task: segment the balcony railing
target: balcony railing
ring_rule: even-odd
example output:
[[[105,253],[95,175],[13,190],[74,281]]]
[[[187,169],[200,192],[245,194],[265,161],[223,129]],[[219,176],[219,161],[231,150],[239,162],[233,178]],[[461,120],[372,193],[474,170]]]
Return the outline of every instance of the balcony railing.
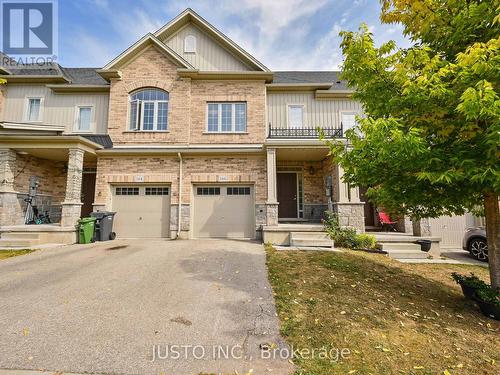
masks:
[[[288,128],[282,127],[273,127],[270,123],[268,138],[280,138],[284,139],[288,138],[307,139],[315,139],[319,138],[320,133],[317,127]],[[328,127],[321,127],[322,132],[326,138],[342,138],[343,136],[342,123],[340,128]]]

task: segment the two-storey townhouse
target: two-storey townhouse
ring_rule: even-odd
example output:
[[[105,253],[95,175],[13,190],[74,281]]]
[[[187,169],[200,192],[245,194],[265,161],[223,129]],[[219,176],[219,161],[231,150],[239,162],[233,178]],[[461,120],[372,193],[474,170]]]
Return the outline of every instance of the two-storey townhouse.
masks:
[[[159,30],[146,35],[102,68],[63,68],[56,64],[41,67],[4,65],[0,77],[8,80],[0,89],[0,232],[38,232],[53,242],[74,242],[77,220],[95,210],[115,211],[115,232],[120,237],[208,238],[212,237],[261,238],[264,232],[275,243],[289,243],[288,233],[277,230],[281,223],[318,223],[327,209],[338,212],[342,223],[364,231],[365,225],[373,225],[375,216],[371,205],[364,203],[363,194],[342,182],[342,169],[332,163],[326,145],[319,140],[317,128],[322,127],[327,137],[342,139],[345,130],[354,125],[356,116],[363,114],[360,104],[351,98],[352,91],[339,77],[339,72],[273,72],[193,11],[187,9]],[[53,225],[25,226],[26,199],[32,176],[39,182],[36,204],[40,211],[49,210]],[[401,230],[412,231],[407,220],[401,223]]]

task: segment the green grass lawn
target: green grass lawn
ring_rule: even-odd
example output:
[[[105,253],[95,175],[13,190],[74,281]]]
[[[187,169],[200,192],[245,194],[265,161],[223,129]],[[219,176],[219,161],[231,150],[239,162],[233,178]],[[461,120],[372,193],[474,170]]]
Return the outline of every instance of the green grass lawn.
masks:
[[[281,331],[287,342],[295,348],[318,349],[324,348],[348,349],[350,354],[337,361],[316,355],[293,359],[298,368],[297,374],[309,375],[342,374],[500,374],[500,322],[484,317],[474,304],[465,300],[459,287],[450,278],[451,272],[474,273],[488,282],[488,270],[482,267],[453,265],[403,264],[384,256],[350,251],[342,252],[317,252],[277,251],[267,245],[267,262],[281,324]]]
[[[27,249],[15,250],[1,250],[0,248],[0,260],[6,259],[8,258],[26,254],[33,252],[34,250]]]

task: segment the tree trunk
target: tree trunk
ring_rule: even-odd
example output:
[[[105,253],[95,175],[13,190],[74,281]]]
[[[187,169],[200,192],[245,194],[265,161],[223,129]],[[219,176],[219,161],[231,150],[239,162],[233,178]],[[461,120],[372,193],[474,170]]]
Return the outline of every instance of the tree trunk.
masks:
[[[494,193],[487,193],[484,197],[484,203],[486,223],[487,240],[491,285],[495,288],[500,288],[500,222],[498,194]]]

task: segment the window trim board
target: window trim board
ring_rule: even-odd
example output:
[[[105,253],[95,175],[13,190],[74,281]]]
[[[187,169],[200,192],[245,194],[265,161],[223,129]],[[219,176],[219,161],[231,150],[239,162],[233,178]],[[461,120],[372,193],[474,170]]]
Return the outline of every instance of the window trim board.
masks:
[[[301,103],[287,103],[286,106],[286,125],[288,129],[301,129],[305,128],[305,116],[306,118],[305,104]],[[289,111],[290,107],[301,107],[302,109],[302,124],[300,127],[294,126],[290,126],[290,120]]]
[[[206,101],[206,109],[205,113],[206,117],[205,124],[205,130],[203,134],[248,134],[248,103],[245,101]],[[232,108],[231,119],[231,130],[227,131],[222,130],[222,104],[231,104]],[[245,104],[245,130],[236,130],[236,104]],[[217,115],[218,119],[217,126],[217,130],[213,131],[209,129],[209,108],[210,104],[215,104],[218,106]]]
[[[73,131],[79,133],[95,133],[96,129],[95,110],[95,105],[91,104],[90,105],[84,104],[79,104],[75,106]],[[90,122],[90,129],[88,130],[83,130],[79,129],[79,125],[80,111],[81,108],[89,108],[91,109]]]
[[[25,122],[30,123],[43,123],[44,111],[44,103],[45,97],[41,95],[27,95],[25,96],[24,107],[24,113],[23,117]],[[30,99],[40,99],[40,104],[38,120],[33,121],[29,119],[29,103]]]

